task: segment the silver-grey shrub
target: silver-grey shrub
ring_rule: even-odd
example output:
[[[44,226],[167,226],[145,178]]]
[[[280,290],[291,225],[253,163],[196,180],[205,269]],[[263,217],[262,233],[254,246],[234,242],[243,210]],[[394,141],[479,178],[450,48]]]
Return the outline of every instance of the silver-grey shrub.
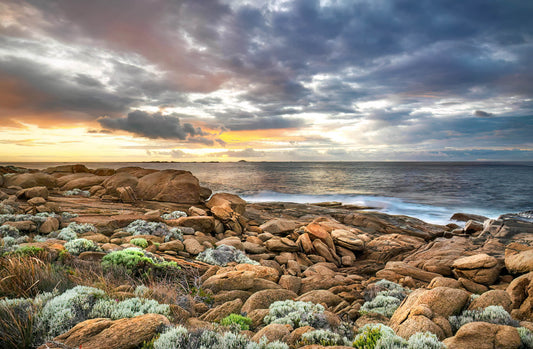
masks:
[[[99,299],[94,305],[89,315],[90,318],[95,318],[99,317],[106,318],[110,318],[114,320],[124,318],[129,318],[150,313],[159,314],[169,316],[170,314],[170,306],[167,304],[160,304],[156,301],[152,299],[139,298],[135,297],[136,298],[131,298],[118,302],[112,299]]]
[[[326,319],[324,313],[325,309],[322,305],[309,302],[287,300],[283,301],[277,301],[271,304],[269,308],[269,312],[264,319],[264,323],[268,325],[272,323],[281,324],[287,324],[295,328],[306,326],[311,326],[317,329],[329,328],[329,324]]]
[[[102,251],[102,249],[96,244],[92,241],[87,239],[81,238],[80,238],[68,241],[64,244],[65,249],[71,254],[74,255],[78,255],[82,253],[82,252],[95,251]]]
[[[518,321],[513,319],[510,315],[502,306],[497,306],[493,305],[487,307],[483,309],[467,310],[463,311],[460,315],[456,316],[450,316],[449,321],[451,325],[454,332],[464,325],[471,322],[487,322],[495,324],[506,325],[517,327],[520,323]]]
[[[351,341],[337,333],[328,330],[322,329],[318,329],[320,330],[315,330],[304,333],[301,337],[300,342],[301,345],[311,345],[315,344],[325,346],[335,346],[340,345],[347,346],[351,346]]]
[[[239,264],[248,264],[259,265],[259,263],[249,258],[241,251],[232,246],[222,244],[215,249],[209,248],[199,254],[196,259],[205,263],[213,265],[226,266],[231,262],[235,262]]]
[[[90,197],[90,192],[85,190],[82,190],[78,188],[73,188],[75,189],[65,191],[63,192],[63,196],[79,196],[86,197],[86,198]]]
[[[77,239],[78,235],[80,235],[89,232],[96,232],[97,230],[95,226],[91,224],[80,224],[75,222],[71,222],[67,227],[62,229],[57,236],[57,238],[68,241],[72,240]]]
[[[368,286],[364,294],[366,301],[360,309],[360,314],[375,313],[388,317],[392,316],[409,291],[400,285],[390,281],[383,279],[375,283]]]
[[[151,235],[164,237],[166,241],[175,240],[177,239],[183,241],[183,234],[179,228],[169,228],[165,223],[155,222],[148,222],[144,220],[140,219],[134,221],[128,225],[125,229],[125,231],[133,235]]]
[[[47,302],[39,313],[37,317],[36,327],[44,339],[47,340],[67,331],[76,324],[87,319],[89,314],[97,300],[106,297],[105,292],[96,288],[84,286],[76,286],[53,298]]]
[[[0,237],[7,237],[18,238],[20,235],[20,233],[18,229],[17,228],[10,225],[4,225],[0,226]]]
[[[521,345],[520,349],[529,349],[533,348],[533,332],[528,329],[529,328],[522,327],[518,327],[517,330],[521,340]]]
[[[439,341],[438,337],[434,334],[430,332],[417,332],[411,336],[407,342],[407,349],[417,349],[421,348],[428,349],[444,349],[447,347],[443,343]]]
[[[162,219],[167,220],[177,219],[181,217],[187,217],[187,215],[185,212],[181,211],[172,211],[174,212],[162,214],[161,217]]]
[[[258,343],[250,341],[247,337],[239,333],[228,332],[220,333],[205,329],[201,329],[189,331],[184,326],[178,326],[169,328],[158,337],[154,342],[154,349],[244,349],[286,349],[290,348],[286,344],[278,342],[267,343],[264,339]]]

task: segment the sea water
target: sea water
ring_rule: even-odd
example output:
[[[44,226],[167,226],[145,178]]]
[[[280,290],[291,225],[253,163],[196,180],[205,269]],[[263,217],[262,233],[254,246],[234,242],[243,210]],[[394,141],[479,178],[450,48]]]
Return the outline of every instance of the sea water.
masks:
[[[228,192],[236,194],[251,202],[282,201],[286,202],[309,203],[332,201],[374,207],[381,212],[412,216],[431,223],[446,224],[454,212],[464,212],[484,215],[493,218],[505,213],[519,212],[533,209],[533,162],[242,162],[222,163],[86,163],[88,168],[136,166],[158,169],[178,169],[191,171],[200,181],[201,185],[209,188],[216,192]],[[20,163],[16,166],[41,169],[60,163]]]

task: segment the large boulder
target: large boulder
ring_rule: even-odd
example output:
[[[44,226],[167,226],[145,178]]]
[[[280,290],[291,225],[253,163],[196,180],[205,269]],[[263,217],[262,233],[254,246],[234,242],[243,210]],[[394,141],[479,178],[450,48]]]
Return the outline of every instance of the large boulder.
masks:
[[[89,173],[91,172],[85,165],[81,164],[75,164],[73,165],[62,165],[46,168],[46,169],[42,171],[49,174],[62,174],[83,173]]]
[[[123,167],[116,170],[116,174],[122,173],[126,173],[133,176],[137,178],[141,178],[142,177],[159,171],[154,169],[149,169],[138,167]]]
[[[236,299],[231,301],[226,302],[213,308],[208,311],[201,316],[200,315],[200,320],[204,321],[213,322],[217,322],[221,320],[231,314],[240,314],[244,302],[240,299]]]
[[[130,318],[126,318],[113,321],[109,319],[104,319],[100,318],[87,320],[78,324],[67,332],[58,336],[53,340],[69,347],[75,348],[114,349],[132,349],[140,347],[143,343],[149,341],[165,326],[169,326],[170,322],[165,316],[157,314],[146,314]]]
[[[526,273],[532,271],[533,271],[533,247],[517,243],[512,243],[506,246],[505,253],[505,265],[508,271],[514,274]]]
[[[465,290],[443,287],[437,287],[430,290],[418,289],[413,292],[402,302],[400,306],[394,313],[390,320],[389,325],[395,330],[397,334],[407,339],[414,333],[422,331],[428,331],[437,335],[441,340],[452,335],[451,327],[448,321],[448,317],[461,311],[469,299],[469,293]]]
[[[44,186],[50,189],[55,188],[57,185],[56,178],[48,174],[40,172],[33,173],[26,173],[10,175],[4,175],[4,187],[17,186],[23,188],[29,188],[33,187]]]
[[[245,211],[246,205],[246,201],[242,199],[238,196],[233,194],[225,193],[215,193],[209,200],[205,205],[210,209],[217,206],[229,205],[233,211],[237,213],[242,215]]]
[[[496,348],[501,349],[516,349],[521,347],[521,340],[516,328],[510,326],[493,324],[485,322],[472,322],[464,325],[458,330],[455,336],[445,339],[443,343],[445,344],[448,349],[477,348],[475,349],[492,349]]]
[[[458,279],[462,277],[477,283],[489,286],[493,284],[498,278],[501,267],[500,267],[497,259],[486,254],[477,254],[475,255],[461,258],[456,260],[452,265],[453,272]]]
[[[191,217],[181,217],[174,220],[169,220],[165,222],[170,226],[181,227],[188,227],[192,228],[196,231],[200,231],[204,233],[209,234],[214,231],[215,223],[215,219],[211,216],[193,216]]]
[[[21,199],[30,199],[39,197],[44,199],[48,199],[49,193],[48,189],[44,186],[40,186],[38,187],[34,187],[23,189],[17,192],[17,197]]]
[[[278,235],[291,232],[295,229],[302,225],[297,221],[287,219],[279,218],[274,218],[262,224],[260,227],[263,231],[268,232],[272,234]]]
[[[82,189],[88,189],[96,185],[100,185],[107,177],[102,176],[98,176],[91,174],[87,174],[87,175],[72,179],[68,181],[63,185],[61,186],[61,190],[65,191],[70,190],[77,188]],[[60,181],[62,178],[58,179],[58,186]]]
[[[364,241],[356,234],[347,230],[337,229],[330,232],[334,242],[338,245],[346,248],[352,251],[363,251],[365,246]]]
[[[439,274],[430,272],[414,267],[403,262],[395,261],[389,261],[385,266],[385,268],[377,272],[376,277],[381,278],[396,282],[398,282],[403,278],[410,277],[417,281],[424,283],[429,283],[435,278],[440,276]]]
[[[242,307],[241,312],[247,314],[254,310],[259,309],[268,309],[271,304],[275,302],[289,299],[293,299],[297,297],[297,294],[289,290],[285,289],[270,289],[266,290],[263,290],[255,293],[248,298]]]
[[[138,181],[138,178],[126,172],[120,172],[109,177],[102,182],[102,186],[106,189],[107,194],[114,195],[118,195],[117,188],[122,187],[130,187],[134,189],[137,185]]]
[[[509,285],[505,291],[510,295],[512,303],[512,308],[511,315],[515,318],[520,320],[533,321],[533,272],[531,272],[514,279]]]
[[[165,170],[152,173],[140,178],[136,188],[138,199],[192,204],[196,204],[200,202],[200,188],[198,179],[192,175],[189,171],[173,170]]]
[[[484,223],[484,229],[480,236],[487,238],[492,237],[505,243],[521,240],[530,241],[532,240],[533,226],[533,220],[521,214],[507,214],[499,217],[495,220],[489,220]]]

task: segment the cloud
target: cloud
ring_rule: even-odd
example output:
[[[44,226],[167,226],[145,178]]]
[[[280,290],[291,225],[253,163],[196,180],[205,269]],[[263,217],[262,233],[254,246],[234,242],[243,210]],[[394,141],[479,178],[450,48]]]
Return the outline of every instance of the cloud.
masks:
[[[205,134],[199,127],[195,127],[189,123],[181,123],[179,117],[172,115],[163,115],[159,112],[151,114],[140,110],[131,112],[125,117],[118,118],[102,117],[97,120],[101,126],[109,130],[118,130],[130,132],[136,135],[152,139],[174,139],[185,140],[189,137],[202,136]],[[189,138],[189,141],[199,142],[205,144],[214,142],[209,141],[204,138]]]
[[[475,116],[478,117],[490,117],[494,115],[491,113],[479,110],[476,110],[474,113]]]

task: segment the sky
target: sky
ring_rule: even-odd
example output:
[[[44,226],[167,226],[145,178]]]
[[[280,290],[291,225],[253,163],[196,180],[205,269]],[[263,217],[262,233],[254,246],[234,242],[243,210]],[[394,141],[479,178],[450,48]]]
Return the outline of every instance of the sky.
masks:
[[[439,0],[426,1],[404,0],[264,0],[46,0],[0,0],[0,162],[50,161],[342,161],[420,161],[533,160],[533,1]]]

